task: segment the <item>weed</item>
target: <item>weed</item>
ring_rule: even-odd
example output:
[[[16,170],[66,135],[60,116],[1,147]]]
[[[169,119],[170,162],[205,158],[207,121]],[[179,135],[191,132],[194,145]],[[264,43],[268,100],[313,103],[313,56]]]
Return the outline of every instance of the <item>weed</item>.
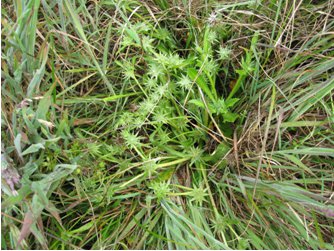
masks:
[[[333,200],[334,127],[333,78],[333,1],[288,1],[284,0],[240,1],[229,3],[225,1],[171,1],[163,0],[141,1],[55,1],[25,0],[2,3],[2,69],[1,104],[2,244],[3,249],[291,249],[334,249]]]

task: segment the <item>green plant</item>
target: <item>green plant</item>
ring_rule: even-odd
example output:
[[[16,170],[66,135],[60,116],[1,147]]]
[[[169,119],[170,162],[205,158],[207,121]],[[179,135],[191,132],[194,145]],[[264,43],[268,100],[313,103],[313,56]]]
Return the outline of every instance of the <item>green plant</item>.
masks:
[[[2,83],[1,87],[2,177],[2,249],[275,249],[334,249],[333,203],[333,114],[334,64],[332,47],[334,22],[332,1],[289,1],[285,0],[241,1],[230,3],[223,1],[173,1],[161,0],[145,1],[27,0],[2,3]]]

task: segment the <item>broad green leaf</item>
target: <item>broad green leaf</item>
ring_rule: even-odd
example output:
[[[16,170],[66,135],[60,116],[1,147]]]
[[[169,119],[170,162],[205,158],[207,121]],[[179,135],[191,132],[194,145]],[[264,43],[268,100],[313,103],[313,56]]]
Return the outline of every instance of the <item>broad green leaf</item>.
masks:
[[[228,113],[224,113],[223,116],[225,122],[229,122],[233,123],[238,117],[238,114],[230,112],[226,112]]]
[[[125,28],[125,32],[139,45],[141,44],[140,39],[137,33],[137,31],[136,33],[133,29],[129,28]]]
[[[39,87],[44,75],[46,62],[47,62],[48,56],[49,47],[48,46],[43,49],[42,62],[40,68],[35,72],[34,76],[30,82],[27,89],[27,96],[28,98],[32,98],[35,92]]]
[[[24,151],[23,150],[22,156],[33,153],[37,152],[41,149],[45,149],[44,145],[41,143],[36,143],[38,144],[34,144],[29,147]]]
[[[51,97],[50,95],[46,95],[40,100],[36,113],[36,118],[39,119],[46,120],[46,116],[49,111],[49,109],[51,105]]]
[[[20,156],[22,156],[21,139],[22,137],[21,133],[18,133],[14,140],[14,142],[15,148],[19,155]]]
[[[89,222],[78,228],[73,230],[69,231],[70,234],[75,234],[84,232],[90,229],[94,226],[94,222],[92,221]]]
[[[231,148],[231,147],[226,144],[227,143],[221,142],[223,143],[220,143],[212,154],[209,158],[209,161],[213,163],[217,163],[218,161],[222,160]]]
[[[202,100],[198,99],[192,99],[191,101],[190,99],[188,103],[190,103],[202,108],[205,109],[205,106]]]
[[[201,75],[200,76],[197,70],[193,68],[189,68],[188,71],[188,75],[192,81],[196,82],[197,84],[211,100],[212,101],[214,102],[215,100],[214,96],[211,91],[206,82],[205,78]]]
[[[239,101],[239,98],[233,98],[229,99],[225,101],[225,104],[227,108],[232,107]]]
[[[323,148],[311,147],[309,148],[303,148],[287,150],[276,151],[273,153],[284,154],[295,154],[310,155],[329,156],[334,157],[334,149],[330,148]]]
[[[191,99],[193,100],[189,100],[188,104],[189,103],[193,104],[204,109],[206,108],[205,105],[202,100],[198,99]],[[211,103],[208,103],[207,105],[209,109],[209,110],[212,114],[217,113],[216,109],[214,107]]]

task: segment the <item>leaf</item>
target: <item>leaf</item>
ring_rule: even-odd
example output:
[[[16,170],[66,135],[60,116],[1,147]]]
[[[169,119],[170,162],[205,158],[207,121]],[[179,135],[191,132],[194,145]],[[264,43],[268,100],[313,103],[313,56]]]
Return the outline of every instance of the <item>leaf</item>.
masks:
[[[41,143],[36,143],[38,144],[34,144],[27,148],[22,154],[22,156],[32,153],[38,152],[41,149],[45,149],[43,144]]]
[[[37,118],[38,122],[47,127],[50,129],[52,129],[55,125],[52,123],[48,121],[40,119],[38,119]]]
[[[213,236],[206,232],[205,230],[198,227],[192,222],[187,218],[185,214],[181,213],[181,210],[179,211],[174,210],[166,201],[162,201],[161,205],[164,210],[172,220],[184,234],[183,236],[188,236],[192,242],[196,245],[205,249],[207,249],[207,247],[203,246],[204,244],[197,239],[193,234],[188,234],[193,232],[194,231],[199,234],[199,233],[203,235],[207,240],[212,241],[217,248],[218,249],[225,249],[223,250],[229,249],[226,245],[218,240]],[[188,226],[189,228],[185,227]],[[175,209],[177,208],[176,206]]]
[[[36,114],[37,119],[46,120],[46,116],[48,112],[51,105],[51,96],[49,95],[45,95],[40,101],[37,109]]]
[[[137,33],[131,29],[127,28],[125,28],[125,31],[129,36],[130,37],[139,45],[140,45],[140,39]]]
[[[32,211],[37,217],[41,211],[48,205],[48,200],[47,193],[51,184],[52,183],[46,184],[43,183],[44,178],[42,181],[34,182],[31,184],[31,188],[34,193],[35,193],[32,199],[33,206]]]
[[[310,155],[329,156],[334,157],[334,149],[328,148],[324,148],[311,147],[307,148],[303,148],[287,150],[283,150],[274,152],[274,153],[281,154],[295,154]]]
[[[204,109],[206,108],[205,105],[202,100],[197,99],[193,99],[188,102]],[[211,103],[209,103],[207,104],[209,109],[211,113],[215,113],[217,112],[216,110]]]
[[[18,246],[20,246],[21,242],[27,237],[28,237],[31,232],[31,228],[34,223],[34,218],[32,212],[28,211],[25,215],[24,219],[20,233],[20,235],[18,241]]]
[[[40,83],[44,75],[46,62],[48,57],[49,46],[48,48],[48,46],[44,48],[43,55],[42,54],[43,58],[40,68],[36,71],[33,78],[30,82],[27,89],[27,97],[30,98],[31,98],[36,90],[37,89],[38,89]]]
[[[94,222],[92,221],[91,221],[86,224],[76,229],[69,232],[70,234],[74,234],[83,232],[88,230],[94,226]]]
[[[227,122],[231,122],[233,123],[238,117],[238,115],[234,113],[230,112],[226,112],[228,113],[223,114],[224,121]]]
[[[32,206],[31,204],[32,211],[27,212],[24,220],[19,241],[20,242],[29,235],[30,232],[32,231],[40,243],[43,245],[45,244],[44,237],[36,227],[36,222],[38,218],[41,214],[45,207],[52,211],[55,216],[57,220],[57,216],[55,213],[55,209],[51,203],[50,205],[48,198],[52,189],[52,184],[57,181],[58,181],[72,173],[77,167],[76,165],[70,165],[62,164],[56,166],[54,171],[48,174],[41,180],[32,182],[31,188],[34,193],[32,200]]]
[[[20,133],[18,133],[14,140],[14,144],[15,148],[21,158],[22,155],[21,142],[22,134]]]
[[[213,153],[209,158],[209,161],[215,163],[219,161],[227,154],[230,149],[230,147],[225,143],[223,142],[219,144],[216,149]]]
[[[239,101],[239,98],[233,98],[229,99],[225,101],[225,104],[227,108],[232,107]]]
[[[146,208],[142,208],[136,215],[131,218],[133,218],[125,227],[120,233],[119,237],[118,237],[117,241],[120,241],[126,237],[133,228],[134,227],[136,226],[136,220],[137,222],[140,221],[142,219],[147,211],[147,209]]]
[[[239,90],[244,81],[246,77],[247,76],[245,71],[243,70],[236,70],[236,71],[239,75],[238,79],[237,79],[236,83],[230,93],[227,99],[227,101],[231,99],[235,93]]]
[[[107,102],[110,101],[108,102],[112,101],[125,97],[133,96],[139,93],[137,93],[137,92],[135,93],[131,93],[125,94],[115,95],[104,98],[103,97],[103,101]]]
[[[75,7],[69,2],[71,1],[64,1],[66,7],[67,13],[71,16],[72,22],[78,34],[83,41],[87,51],[93,62],[97,70],[101,76],[110,92],[113,94],[115,94],[114,90],[110,82],[106,76],[98,62],[94,53],[92,49],[84,32],[84,30],[81,24],[79,16],[75,11]]]
[[[202,101],[198,99],[193,99],[188,102],[202,108],[205,108],[205,106],[203,102],[204,101]]]
[[[297,100],[293,105],[299,104],[297,108],[295,109],[294,110],[289,119],[289,121],[294,121],[298,120],[298,118],[313,106],[320,101],[327,95],[330,95],[334,88],[334,77],[332,77],[325,82],[317,85],[308,93],[302,97]],[[288,107],[284,109],[286,111],[291,109],[290,105]]]
[[[168,169],[165,171],[160,172],[157,178],[155,179],[159,182],[166,181],[170,179],[173,174],[175,170],[171,168],[169,169]]]
[[[159,211],[156,216],[152,219],[151,218],[147,220],[148,224],[149,224],[147,229],[144,235],[142,236],[138,236],[138,241],[139,241],[136,247],[134,248],[135,250],[142,249],[143,245],[146,241],[147,237],[151,234],[151,232],[158,222],[160,218],[162,215],[162,211]],[[140,242],[139,240],[140,238]]]
[[[299,167],[304,170],[316,177],[317,177],[312,171],[312,170],[303,163],[302,162],[301,160],[294,155],[290,154],[286,154],[282,153],[280,154],[283,155],[283,156],[291,161]]]
[[[34,236],[35,236],[36,240],[40,243],[42,247],[41,249],[46,249],[44,250],[48,249],[47,242],[44,235],[43,234],[37,226],[38,225],[34,223],[31,227],[31,231]]]
[[[194,80],[197,84],[204,92],[214,103],[215,99],[211,91],[206,82],[204,77],[202,75],[198,75],[198,71],[197,70],[193,68],[189,68],[188,71],[188,75],[193,82]]]
[[[4,211],[4,209],[8,209],[22,202],[26,197],[27,196],[32,192],[29,185],[23,185],[18,191],[18,195],[16,196],[10,196],[2,200],[1,207]]]
[[[215,112],[215,113],[222,114],[224,114],[228,112],[228,109],[225,103],[225,100],[222,98],[218,100],[215,103],[215,108],[214,106]]]

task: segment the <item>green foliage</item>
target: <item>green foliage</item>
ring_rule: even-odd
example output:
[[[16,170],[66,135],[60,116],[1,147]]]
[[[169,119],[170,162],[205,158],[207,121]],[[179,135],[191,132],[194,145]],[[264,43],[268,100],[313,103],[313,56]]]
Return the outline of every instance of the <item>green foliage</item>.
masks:
[[[159,201],[160,201],[167,198],[168,194],[170,191],[169,184],[165,182],[154,182],[150,187],[153,191],[155,195],[158,200]]]
[[[97,1],[27,0],[2,3],[2,53],[1,118],[2,146],[1,161],[2,183],[2,249],[276,249],[334,249],[333,203],[334,114],[333,91],[333,25],[332,6],[325,1],[238,1],[228,4],[223,1],[169,1],[165,0],[143,1]]]

